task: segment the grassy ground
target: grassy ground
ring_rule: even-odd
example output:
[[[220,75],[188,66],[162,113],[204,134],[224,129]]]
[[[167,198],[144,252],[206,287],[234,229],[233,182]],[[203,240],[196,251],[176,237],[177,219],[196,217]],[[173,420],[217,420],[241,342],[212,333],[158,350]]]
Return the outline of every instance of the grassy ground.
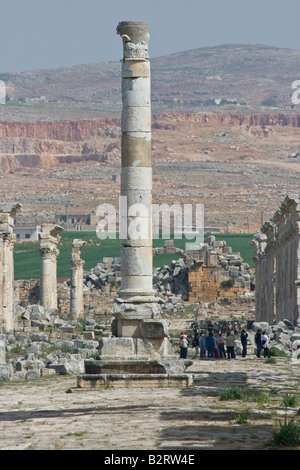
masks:
[[[60,253],[57,261],[58,267],[57,269],[59,278],[70,277],[72,240],[76,237],[86,241],[87,245],[82,248],[82,257],[85,261],[84,269],[89,270],[94,267],[97,263],[102,261],[103,257],[120,257],[120,243],[118,239],[114,240],[108,239],[100,241],[95,232],[63,232],[59,246]],[[39,242],[31,243],[15,244],[14,254],[15,268],[15,280],[21,279],[39,278],[40,274],[40,265]],[[253,267],[253,249],[249,242],[254,237],[250,234],[219,234],[215,236],[217,240],[225,240],[228,246],[231,246],[234,252],[240,252],[245,262]],[[154,256],[153,263],[155,267],[165,264],[170,265],[171,260],[180,258],[176,254]],[[186,239],[175,240],[175,245],[179,248],[185,248]],[[161,239],[157,240],[153,240],[153,247],[164,246],[164,240]]]

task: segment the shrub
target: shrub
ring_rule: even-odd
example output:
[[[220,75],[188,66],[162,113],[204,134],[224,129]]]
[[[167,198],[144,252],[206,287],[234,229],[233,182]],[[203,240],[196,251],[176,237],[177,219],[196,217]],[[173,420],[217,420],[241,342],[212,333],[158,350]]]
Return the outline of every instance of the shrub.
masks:
[[[245,392],[241,389],[235,386],[226,389],[221,393],[220,398],[221,401],[230,400],[234,400],[243,399],[245,394]]]
[[[283,404],[287,407],[296,407],[298,404],[298,397],[297,399],[296,395],[291,395],[290,393],[286,393],[283,399]]]
[[[265,363],[270,364],[274,364],[276,363],[276,359],[273,357],[268,357],[265,362]]]
[[[300,445],[300,423],[293,420],[288,421],[286,417],[284,422],[279,423],[279,428],[274,430],[273,434],[273,438],[270,442],[270,445],[274,446],[287,447],[296,447]]]
[[[230,278],[230,279],[222,281],[221,285],[223,288],[232,287],[233,287],[234,283],[234,279],[232,278]]]
[[[249,424],[250,412],[248,409],[243,411],[238,415],[238,416],[235,422],[238,424]]]
[[[17,345],[13,347],[10,352],[13,354],[17,354],[24,355],[26,353],[26,349],[24,349],[21,345]]]
[[[274,395],[272,391],[268,392],[268,391],[264,392],[246,391],[235,386],[225,389],[220,395],[220,401],[231,400],[241,400],[251,402],[256,402],[261,404],[263,403],[267,403],[272,395]]]
[[[286,352],[279,349],[275,347],[271,347],[269,353],[270,351],[270,356],[282,357],[286,357],[287,356]]]

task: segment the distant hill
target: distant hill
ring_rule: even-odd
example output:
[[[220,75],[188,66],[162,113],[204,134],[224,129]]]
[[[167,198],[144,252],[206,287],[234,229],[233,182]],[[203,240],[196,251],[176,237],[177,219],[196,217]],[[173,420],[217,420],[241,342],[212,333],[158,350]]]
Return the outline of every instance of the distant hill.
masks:
[[[212,47],[207,47],[178,53],[151,59],[152,87],[152,113],[173,112],[193,113],[198,112],[233,112],[238,113],[277,112],[297,112],[291,101],[292,90],[291,85],[294,80],[300,80],[300,51],[253,44],[231,44]],[[105,62],[53,69],[6,73],[0,74],[0,80],[5,81],[8,98],[6,106],[0,106],[0,120],[60,119],[94,117],[107,113],[119,113],[121,109],[121,83],[120,62]]]

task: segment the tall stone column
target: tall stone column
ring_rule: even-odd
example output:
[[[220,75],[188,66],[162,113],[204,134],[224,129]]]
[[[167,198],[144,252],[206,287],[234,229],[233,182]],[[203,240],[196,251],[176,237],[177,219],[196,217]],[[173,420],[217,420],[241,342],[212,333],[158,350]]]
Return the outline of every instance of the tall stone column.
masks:
[[[75,318],[82,316],[84,312],[83,289],[83,267],[85,262],[81,258],[81,251],[82,247],[86,244],[86,242],[78,239],[74,239],[72,246],[71,270],[70,303],[70,317]]]
[[[40,302],[43,307],[48,308],[57,308],[57,257],[59,253],[57,246],[60,239],[59,234],[63,229],[59,226],[54,224],[42,224],[40,236],[40,253],[41,257],[40,274]]]
[[[14,295],[14,265],[13,252],[15,237],[13,233],[14,221],[14,217],[21,207],[18,203],[13,205],[0,207],[0,266],[1,270],[0,275],[0,328],[5,332],[12,332],[15,328]]]
[[[267,294],[267,282],[266,261],[266,257],[265,250],[267,242],[267,237],[265,234],[258,232],[250,243],[254,246],[255,256],[254,255],[255,267],[255,302],[256,304],[255,309],[256,321],[266,321],[265,317],[267,308],[268,301]]]
[[[151,212],[152,194],[151,126],[150,63],[148,53],[148,24],[143,22],[120,22],[116,31],[123,39],[122,84],[122,145],[121,196],[125,197],[127,213],[121,220],[121,232],[122,250],[122,280],[119,297],[126,298],[138,295],[142,296],[153,297],[154,293],[152,285],[152,216]],[[138,216],[138,228],[133,219]]]
[[[129,336],[138,337],[143,336],[140,322],[159,317],[159,310],[152,283],[153,258],[152,249],[152,168],[151,145],[151,114],[150,65],[148,51],[148,24],[144,22],[119,22],[117,30],[123,42],[122,79],[122,143],[121,196],[121,218],[120,237],[122,245],[121,256],[121,288],[115,301],[114,311],[117,322],[116,332],[117,336]]]

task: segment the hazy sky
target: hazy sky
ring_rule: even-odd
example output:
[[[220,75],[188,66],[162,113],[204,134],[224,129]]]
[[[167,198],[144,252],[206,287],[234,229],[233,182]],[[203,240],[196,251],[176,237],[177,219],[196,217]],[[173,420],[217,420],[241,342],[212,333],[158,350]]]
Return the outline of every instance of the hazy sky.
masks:
[[[0,72],[37,69],[118,60],[122,57],[121,41],[116,32],[116,27],[119,21],[134,20],[148,21],[150,33],[150,57],[156,57],[168,54],[207,46],[234,43],[255,43],[300,50],[300,0],[151,0],[147,1],[143,0],[0,0],[0,41],[1,49]]]

